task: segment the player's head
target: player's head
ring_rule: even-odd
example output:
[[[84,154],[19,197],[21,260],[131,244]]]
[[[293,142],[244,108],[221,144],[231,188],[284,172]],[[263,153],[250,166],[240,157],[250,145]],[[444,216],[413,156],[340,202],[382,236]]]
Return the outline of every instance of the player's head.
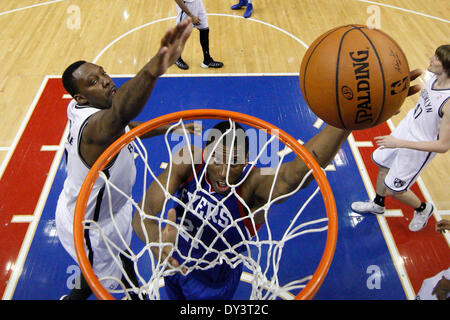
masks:
[[[227,171],[229,166],[228,183],[235,184],[241,175],[248,161],[249,147],[249,140],[242,126],[234,122],[230,130],[230,121],[224,121],[215,125],[209,132],[205,147],[204,160],[207,161],[210,154],[212,156],[207,165],[207,172],[209,180],[216,193],[224,194],[228,192],[229,188],[227,184]]]
[[[113,81],[101,66],[83,61],[77,61],[66,68],[62,77],[63,84],[68,93],[81,105],[88,105],[103,109],[108,108],[112,105],[112,99],[116,92],[116,88]]]
[[[448,45],[442,45],[437,48],[434,55],[430,58],[430,64],[428,68],[428,72],[429,71],[438,75],[439,75],[445,72],[448,78],[449,76],[450,78],[450,44],[446,44]]]

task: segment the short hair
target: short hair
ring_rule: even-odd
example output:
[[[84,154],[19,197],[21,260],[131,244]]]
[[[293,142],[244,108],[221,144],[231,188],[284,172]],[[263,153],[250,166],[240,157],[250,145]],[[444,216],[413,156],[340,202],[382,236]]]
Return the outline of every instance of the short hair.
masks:
[[[62,79],[63,85],[66,90],[72,97],[76,94],[77,94],[79,90],[74,77],[73,74],[80,66],[86,63],[86,61],[82,60],[73,63],[67,67],[62,76]]]
[[[446,72],[447,76],[450,76],[450,44],[445,44],[447,45],[442,45],[437,48],[435,52],[436,55],[441,63],[442,63],[444,71]]]
[[[219,139],[222,139],[222,145],[228,148],[232,147],[233,137],[233,130],[231,130],[224,136],[225,132],[227,132],[230,128],[230,121],[227,120],[217,123],[213,128],[209,129],[209,134],[207,138],[205,147],[208,153],[213,151],[215,144],[214,142]],[[236,156],[238,157],[237,161],[241,164],[245,163],[245,158],[249,151],[249,139],[243,127],[238,123],[234,122],[235,133],[234,134],[234,141],[233,148],[236,147],[238,153]],[[243,143],[244,149],[237,147]]]

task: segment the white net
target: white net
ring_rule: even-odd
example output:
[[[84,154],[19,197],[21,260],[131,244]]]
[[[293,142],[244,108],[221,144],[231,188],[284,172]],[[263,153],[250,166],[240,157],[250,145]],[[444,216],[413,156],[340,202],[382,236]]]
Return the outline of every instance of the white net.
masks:
[[[166,151],[163,156],[166,161],[156,160],[160,163],[152,163],[155,151],[161,156],[161,148],[155,148],[151,141],[147,144],[137,137],[133,143],[138,170],[137,181],[138,189],[131,195],[125,193],[112,183],[103,172],[99,172],[99,178],[105,182],[105,196],[109,202],[109,218],[112,223],[114,236],[104,231],[96,221],[85,220],[82,225],[92,233],[97,233],[103,239],[114,262],[122,272],[121,277],[101,277],[99,281],[112,280],[119,286],[110,292],[119,298],[129,298],[132,292],[141,298],[158,299],[165,298],[163,287],[164,278],[179,273],[187,276],[192,272],[207,272],[225,264],[232,269],[242,268],[241,281],[244,287],[243,291],[251,299],[293,299],[311,279],[323,252],[328,225],[328,219],[321,198],[320,187],[312,182],[306,188],[305,183],[312,175],[312,169],[307,173],[295,189],[288,193],[275,197],[274,188],[282,165],[295,155],[279,141],[277,134],[268,134],[262,130],[251,128],[246,131],[247,136],[251,136],[250,130],[266,136],[255,144],[250,138],[250,146],[258,149],[250,155],[249,162],[236,182],[230,176],[233,164],[233,152],[226,155],[226,185],[228,192],[217,198],[208,182],[208,165],[216,160],[214,156],[226,137],[231,136],[233,144],[237,139],[235,122],[229,119],[229,129],[211,144],[210,151],[204,153],[203,164],[196,163],[194,152],[188,152],[182,160],[190,162],[192,170],[188,195],[183,196],[181,188],[174,194],[168,192],[177,148],[183,145],[195,144],[196,137],[189,134],[183,119],[172,125],[161,139]],[[153,242],[145,232],[145,242],[128,240],[121,233],[122,228],[117,221],[111,198],[118,193],[127,198],[134,210],[134,215],[139,215],[141,227],[145,230],[145,223],[151,220],[158,226],[158,237]],[[266,203],[256,209],[246,202],[240,192],[253,170],[258,167],[271,177],[270,193]],[[161,212],[150,214],[144,211],[144,199],[152,196],[146,192],[152,183],[157,185],[164,194],[164,199]],[[122,265],[119,253],[132,261],[139,284],[134,284]],[[177,235],[173,243],[163,242],[162,233],[167,224],[175,228]],[[168,219],[168,210],[173,207],[177,208],[176,223]],[[165,169],[169,177],[165,183],[159,181],[158,174]],[[246,213],[237,216],[229,204],[236,202],[240,212]],[[264,158],[276,156],[276,160],[261,168],[261,162],[268,163]],[[175,257],[180,264],[176,267],[170,263],[169,257]],[[163,248],[170,248],[170,256],[162,257]],[[178,133],[178,142],[174,144],[175,128]],[[261,214],[264,218],[264,223],[260,225],[254,221],[261,221]],[[203,142],[197,139],[199,146],[203,149]],[[200,202],[208,204],[200,209]],[[124,279],[131,285],[126,288]]]

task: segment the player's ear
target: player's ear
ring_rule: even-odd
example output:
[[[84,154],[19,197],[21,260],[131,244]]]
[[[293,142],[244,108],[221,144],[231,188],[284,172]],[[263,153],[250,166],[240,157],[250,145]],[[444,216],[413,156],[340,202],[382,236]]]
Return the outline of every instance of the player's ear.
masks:
[[[77,103],[81,105],[85,105],[88,104],[88,101],[86,97],[79,93],[78,93],[73,96],[73,97],[77,102]]]

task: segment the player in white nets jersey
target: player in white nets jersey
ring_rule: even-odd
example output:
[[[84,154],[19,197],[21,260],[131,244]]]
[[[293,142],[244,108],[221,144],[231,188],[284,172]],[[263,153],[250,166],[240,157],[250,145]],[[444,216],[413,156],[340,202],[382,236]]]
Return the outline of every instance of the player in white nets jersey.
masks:
[[[100,66],[83,61],[78,61],[70,65],[63,74],[63,83],[65,88],[73,98],[68,107],[67,114],[70,126],[69,135],[66,144],[67,177],[58,201],[56,212],[56,225],[58,237],[66,250],[77,261],[73,239],[73,221],[74,209],[80,188],[90,168],[111,143],[128,130],[140,124],[131,121],[142,111],[158,79],[179,57],[192,30],[192,21],[188,20],[167,31],[161,40],[161,45],[156,55],[130,80],[117,89],[112,80]],[[125,197],[114,191],[111,198],[116,224],[126,244],[122,241],[112,225],[109,204],[104,195],[104,184],[99,178],[95,184],[87,205],[86,218],[96,221],[114,242],[124,250],[130,243],[132,232],[131,221],[133,208]],[[113,257],[107,251],[106,245],[96,232],[85,231],[85,243],[89,258],[97,277],[114,276],[120,278],[120,267],[113,261]],[[113,183],[129,195],[135,180],[135,168],[132,144],[119,153],[107,166],[103,171]],[[93,294],[82,275],[79,284],[71,292],[67,299],[86,299]],[[137,282],[131,262],[121,256],[123,266],[133,282]],[[165,128],[152,132],[142,137],[144,138],[165,133]],[[115,288],[118,284],[112,281],[104,281],[105,288]]]
[[[426,83],[420,95],[417,105],[412,109],[408,113],[391,135],[374,138],[379,146],[372,155],[373,160],[379,167],[376,189],[376,196],[374,200],[369,202],[352,202],[352,210],[359,213],[367,213],[382,214],[385,210],[384,202],[386,194],[391,196],[405,204],[414,208],[414,216],[409,225],[410,231],[418,231],[424,228],[433,211],[433,205],[429,203],[424,203],[409,189],[416,180],[421,172],[434,157],[438,153],[446,153],[450,148],[450,45],[442,45],[436,49],[435,54],[431,58],[428,71],[434,74]]]

